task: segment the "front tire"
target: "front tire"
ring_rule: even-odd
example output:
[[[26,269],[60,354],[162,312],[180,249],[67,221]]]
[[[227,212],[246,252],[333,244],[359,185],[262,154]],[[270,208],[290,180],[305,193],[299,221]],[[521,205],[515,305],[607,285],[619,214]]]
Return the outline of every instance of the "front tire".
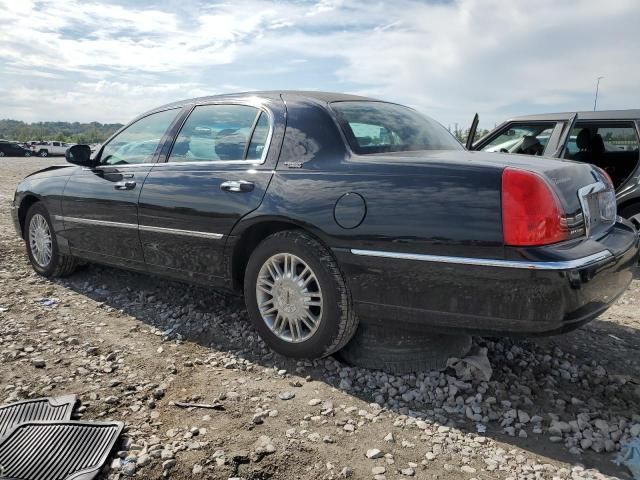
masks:
[[[275,351],[285,356],[301,358],[320,358],[338,351],[351,339],[357,327],[357,320],[351,304],[351,297],[343,277],[335,260],[327,248],[308,234],[298,231],[284,231],[273,234],[261,242],[252,253],[245,270],[244,289],[246,306],[251,320],[265,342]]]
[[[47,210],[41,202],[37,202],[31,206],[27,213],[25,221],[25,241],[29,259],[34,270],[39,274],[46,277],[50,277],[65,276],[70,274],[77,268],[77,260],[71,256],[61,254],[59,250],[49,215]]]

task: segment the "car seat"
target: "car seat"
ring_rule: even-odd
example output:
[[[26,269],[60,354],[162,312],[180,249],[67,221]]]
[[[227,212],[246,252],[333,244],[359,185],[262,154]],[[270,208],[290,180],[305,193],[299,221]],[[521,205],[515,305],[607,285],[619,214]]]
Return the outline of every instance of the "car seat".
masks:
[[[576,145],[578,149],[576,153],[573,158],[574,160],[588,163],[592,163],[592,155],[591,134],[588,128],[583,128],[577,136],[576,141]]]

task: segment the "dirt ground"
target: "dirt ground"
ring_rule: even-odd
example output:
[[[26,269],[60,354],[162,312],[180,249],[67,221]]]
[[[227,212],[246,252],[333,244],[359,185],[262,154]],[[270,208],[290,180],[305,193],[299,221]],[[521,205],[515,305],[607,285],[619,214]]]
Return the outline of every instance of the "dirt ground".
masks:
[[[360,368],[351,368],[332,358],[314,362],[298,362],[275,355],[265,347],[248,321],[241,298],[134,273],[90,264],[65,279],[46,280],[32,272],[22,243],[12,227],[9,208],[16,184],[27,174],[45,166],[65,162],[60,158],[0,158],[0,404],[40,396],[77,394],[83,402],[78,413],[85,420],[112,419],[126,422],[126,436],[104,469],[101,478],[175,478],[314,479],[345,478],[506,479],[631,478],[627,469],[612,462],[624,441],[640,433],[640,268],[626,294],[599,319],[567,335],[534,340],[474,339],[477,348],[487,348],[493,371],[492,379],[462,378],[454,372],[422,372],[400,377]],[[179,401],[221,405],[224,410],[177,407]]]

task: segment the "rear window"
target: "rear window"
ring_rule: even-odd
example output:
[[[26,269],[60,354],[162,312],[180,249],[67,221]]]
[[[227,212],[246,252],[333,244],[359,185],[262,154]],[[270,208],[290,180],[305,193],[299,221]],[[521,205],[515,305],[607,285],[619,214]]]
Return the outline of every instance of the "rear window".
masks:
[[[333,102],[331,106],[352,150],[358,154],[369,154],[393,152],[425,150],[462,150],[460,143],[443,127],[435,121],[407,107],[390,103],[367,101],[350,101],[348,102]]]

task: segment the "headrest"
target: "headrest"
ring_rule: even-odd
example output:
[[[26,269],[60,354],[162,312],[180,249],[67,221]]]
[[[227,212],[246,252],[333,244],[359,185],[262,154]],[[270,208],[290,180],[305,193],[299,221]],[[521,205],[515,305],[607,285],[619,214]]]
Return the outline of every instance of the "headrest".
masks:
[[[523,141],[520,147],[521,150],[527,150],[536,145],[539,144],[539,140],[534,136],[523,136]]]
[[[220,160],[242,160],[243,158],[244,150],[246,142],[246,137],[243,135],[233,130],[227,129],[219,132],[215,140],[215,151]]]
[[[580,150],[586,150],[590,148],[591,144],[591,140],[590,131],[584,127],[577,136],[576,141],[577,148]]]
[[[599,134],[595,134],[592,139],[591,141],[592,151],[595,153],[601,153],[605,152],[605,147],[604,142],[601,135]]]

